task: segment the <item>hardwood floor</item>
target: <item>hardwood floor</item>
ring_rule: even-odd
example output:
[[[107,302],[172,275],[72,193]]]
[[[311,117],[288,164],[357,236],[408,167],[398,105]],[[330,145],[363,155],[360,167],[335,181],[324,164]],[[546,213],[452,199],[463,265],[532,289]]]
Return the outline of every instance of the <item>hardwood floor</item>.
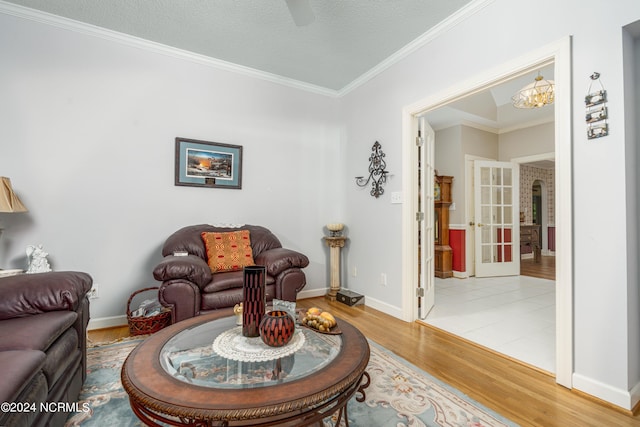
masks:
[[[539,263],[535,263],[533,258],[525,259],[521,259],[521,264],[520,273],[521,275],[534,277],[551,280],[556,280],[555,269],[555,256],[541,256],[541,259]]]
[[[328,302],[322,297],[298,300],[298,307],[305,308],[316,306],[331,312],[339,318],[348,321],[359,329],[371,340],[388,349],[479,402],[522,426],[567,427],[640,426],[640,415],[633,415],[583,394],[557,385],[551,376],[498,355],[486,349],[437,329],[420,323],[407,323],[366,306],[350,307],[338,302]],[[93,341],[108,341],[128,335],[128,329],[124,327],[101,331],[90,331],[88,337]]]
[[[89,345],[100,343],[105,343],[120,340],[118,339],[126,338],[130,336],[128,326],[121,326],[117,327],[113,327],[104,329],[92,330],[88,332],[88,341]]]

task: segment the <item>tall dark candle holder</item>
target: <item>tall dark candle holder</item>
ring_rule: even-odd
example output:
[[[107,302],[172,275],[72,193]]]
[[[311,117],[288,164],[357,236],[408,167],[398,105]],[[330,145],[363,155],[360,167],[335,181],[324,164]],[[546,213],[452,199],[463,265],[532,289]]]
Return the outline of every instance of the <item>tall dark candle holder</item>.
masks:
[[[256,337],[260,336],[259,327],[262,319],[265,313],[266,302],[265,298],[265,289],[266,267],[262,266],[246,266],[243,271],[243,315],[242,332],[244,337]]]

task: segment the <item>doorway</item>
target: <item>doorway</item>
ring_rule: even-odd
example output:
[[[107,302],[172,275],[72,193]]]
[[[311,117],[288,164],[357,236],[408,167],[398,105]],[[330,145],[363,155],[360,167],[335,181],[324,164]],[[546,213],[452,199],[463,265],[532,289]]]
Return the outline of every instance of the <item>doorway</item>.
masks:
[[[522,198],[525,202],[521,212],[521,230],[524,225],[524,232],[525,240],[532,237],[536,237],[535,242],[523,242],[520,275],[555,280],[555,258],[556,252],[555,243],[556,227],[555,220],[556,204],[553,196],[555,189],[555,152],[548,152],[539,155],[520,157],[511,160],[520,164],[523,178],[522,187],[523,191]],[[538,246],[538,252],[534,251],[534,246]],[[536,235],[531,236],[534,230]]]
[[[470,235],[479,244],[466,246],[467,253],[477,261],[466,266],[476,266],[474,276],[462,279],[435,280],[436,305],[424,322],[551,374],[555,374],[555,275],[550,279],[543,280],[520,276],[522,263],[526,263],[533,254],[531,243],[522,244],[523,240],[518,235],[522,225],[520,218],[521,204],[531,210],[531,201],[520,204],[519,200],[539,195],[532,192],[533,184],[530,177],[539,175],[528,170],[526,180],[519,179],[519,168],[517,163],[467,159],[465,182],[469,181],[469,189],[466,204],[468,212]],[[531,134],[537,133],[539,138],[552,138],[544,132],[535,132],[535,127],[524,131]],[[520,196],[518,190],[525,185],[531,187]],[[506,143],[519,138],[518,134],[505,139]],[[443,129],[446,138],[439,143],[452,143],[446,139],[447,129]],[[527,225],[524,230],[530,230],[538,225]],[[524,253],[522,261],[519,254],[522,248]],[[532,237],[524,231],[524,239]],[[459,191],[457,201],[463,196]]]
[[[542,213],[544,207],[543,206],[543,191],[544,183],[539,180],[535,180],[532,186],[532,210],[533,224],[538,225],[543,225]],[[546,194],[546,187],[545,189],[545,196]]]
[[[447,90],[429,97],[415,104],[405,107],[403,111],[403,179],[408,185],[407,192],[415,193],[417,186],[414,178],[415,172],[415,157],[412,153],[412,146],[414,142],[417,117],[429,111],[433,111],[465,96],[496,85],[520,75],[531,72],[545,65],[553,63],[556,84],[555,123],[555,147],[557,184],[556,199],[571,200],[572,189],[571,180],[570,82],[571,76],[570,67],[571,39],[566,38],[480,75]],[[573,280],[571,268],[573,252],[572,248],[571,205],[558,206],[556,223],[560,232],[556,236],[556,245],[558,249],[556,298],[556,382],[570,388],[572,384],[571,377],[573,369],[572,306]],[[408,320],[416,320],[418,315],[413,278],[417,267],[415,260],[411,255],[415,253],[416,237],[413,233],[417,203],[412,197],[410,202],[403,204],[403,317]]]

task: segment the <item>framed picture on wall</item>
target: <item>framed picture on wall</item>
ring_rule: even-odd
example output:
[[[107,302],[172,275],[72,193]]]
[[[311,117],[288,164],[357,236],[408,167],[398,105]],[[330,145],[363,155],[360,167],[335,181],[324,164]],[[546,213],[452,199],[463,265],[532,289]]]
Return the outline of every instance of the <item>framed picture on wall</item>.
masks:
[[[218,188],[241,189],[242,179],[242,146],[197,140],[177,137],[175,147],[175,186],[188,186]]]

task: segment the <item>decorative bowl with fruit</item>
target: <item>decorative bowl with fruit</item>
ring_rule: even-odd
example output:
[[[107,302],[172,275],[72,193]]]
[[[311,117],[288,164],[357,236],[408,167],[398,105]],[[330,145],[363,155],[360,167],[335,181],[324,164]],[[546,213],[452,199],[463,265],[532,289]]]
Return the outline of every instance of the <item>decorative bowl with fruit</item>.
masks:
[[[307,312],[302,315],[301,324],[322,333],[333,334],[340,334],[341,332],[338,327],[336,319],[331,313],[322,310],[316,307],[312,307],[307,310]]]

